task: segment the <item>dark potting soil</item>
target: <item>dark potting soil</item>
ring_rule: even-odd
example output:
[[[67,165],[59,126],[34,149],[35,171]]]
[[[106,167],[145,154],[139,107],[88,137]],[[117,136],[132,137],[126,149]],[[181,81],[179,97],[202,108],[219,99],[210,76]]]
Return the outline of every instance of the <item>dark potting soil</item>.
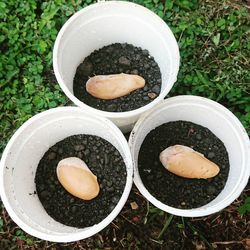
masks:
[[[161,88],[161,75],[159,67],[152,56],[150,56],[148,51],[132,45],[124,43],[125,44],[116,43],[104,47],[91,53],[77,68],[73,83],[73,90],[76,97],[88,105],[100,110],[103,110],[111,112],[120,112],[133,110],[144,106],[154,100],[159,95]],[[88,79],[93,76],[98,75],[118,74],[120,73],[135,74],[139,75],[145,79],[146,83],[144,88],[136,90],[125,96],[111,100],[104,100],[93,97],[86,90],[85,85]]]
[[[81,228],[94,225],[103,220],[114,208],[118,202],[123,192],[126,181],[126,168],[122,157],[116,148],[111,144],[105,140],[99,137],[90,135],[74,135],[60,141],[50,148],[44,155],[40,161],[37,169],[35,179],[37,194],[42,204],[49,215],[57,221],[69,226]],[[100,186],[100,192],[97,197],[89,201],[85,201],[73,196],[66,191],[58,181],[56,173],[56,168],[59,161],[68,157],[77,157],[81,159],[87,164],[89,168],[97,177],[98,182]]]
[[[229,168],[229,163],[228,154],[224,145],[209,129],[193,123],[185,121],[176,121],[163,124],[150,132],[143,141],[139,154],[138,163],[139,172],[142,180],[145,186],[152,195],[165,204],[178,208],[195,208],[206,204],[215,198],[221,191],[224,187],[228,176]],[[220,168],[219,174],[213,178],[207,179],[189,179],[180,177],[173,174],[166,170],[159,160],[159,154],[168,147],[177,144],[188,146],[201,153],[207,158],[217,164]]]

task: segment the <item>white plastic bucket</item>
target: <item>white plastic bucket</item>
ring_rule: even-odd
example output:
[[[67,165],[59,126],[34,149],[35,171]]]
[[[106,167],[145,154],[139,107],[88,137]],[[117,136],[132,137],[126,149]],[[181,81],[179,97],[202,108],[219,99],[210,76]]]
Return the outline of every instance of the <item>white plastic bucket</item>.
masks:
[[[177,78],[177,74],[179,69],[179,51],[177,43],[172,32],[163,20],[155,14],[146,8],[130,2],[118,1],[109,1],[107,2],[100,2],[89,6],[74,14],[63,26],[58,35],[54,46],[53,55],[53,64],[55,75],[60,86],[63,91],[73,103],[89,112],[109,118],[124,132],[130,131],[141,114],[150,109],[158,103],[163,100],[172,87]],[[141,47],[148,50],[151,56],[153,56],[160,68],[162,77],[161,93],[155,100],[141,108],[132,111],[122,112],[108,112],[99,110],[91,107],[76,98],[73,93],[73,79],[78,65],[93,51],[107,45],[114,43],[126,43]]]
[[[90,115],[76,107],[62,107],[49,110],[34,116],[22,125],[15,133],[4,150],[0,164],[0,194],[5,207],[13,220],[18,226],[28,233],[38,238],[55,242],[70,242],[86,238],[95,234],[107,226],[119,213],[126,201],[131,190],[133,170],[131,156],[127,141],[119,129],[111,122],[104,118]],[[60,223],[51,218],[46,212],[41,203],[37,195],[29,195],[36,190],[34,180],[37,166],[44,153],[53,145],[57,142],[67,137],[76,134],[88,134],[100,136],[114,145],[118,150],[122,156],[126,165],[127,177],[125,188],[121,197],[118,203],[112,212],[102,221],[95,225],[81,229],[67,226]]]
[[[176,96],[168,99],[154,108],[138,120],[131,134],[129,141],[134,167],[134,180],[135,184],[141,193],[153,204],[157,207],[169,213],[180,216],[189,217],[194,217],[205,216],[219,211],[232,203],[242,192],[248,181],[250,173],[250,144],[248,136],[244,128],[237,118],[227,109],[221,105],[211,100],[202,97],[192,96]],[[217,197],[209,203],[201,207],[192,209],[178,209],[164,204],[151,195],[144,185],[140,177],[137,164],[139,150],[144,139],[149,132],[160,125],[169,122],[178,120],[183,120],[192,122],[208,128],[223,142],[228,152],[230,165],[229,174],[225,187]]]

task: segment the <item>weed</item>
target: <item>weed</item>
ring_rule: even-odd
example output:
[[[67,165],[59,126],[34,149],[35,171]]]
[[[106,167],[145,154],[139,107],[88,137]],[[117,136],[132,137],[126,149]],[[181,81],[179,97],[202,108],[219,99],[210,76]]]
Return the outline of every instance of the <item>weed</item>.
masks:
[[[249,63],[250,57],[249,14],[246,8],[223,1],[222,5],[214,1],[180,0],[176,1],[170,0],[165,1],[155,0],[135,0],[153,11],[165,20],[175,34],[179,44],[181,55],[181,66],[177,81],[169,96],[184,94],[200,95],[220,102],[232,110],[239,118],[245,127],[250,131],[250,82]],[[29,1],[3,1],[0,5],[0,28],[1,32],[0,39],[1,48],[0,61],[0,127],[1,133],[0,148],[1,152],[12,134],[21,124],[33,115],[47,109],[66,104],[67,99],[58,86],[52,73],[52,48],[57,34],[60,28],[70,16],[78,10],[91,3],[91,0],[84,1],[80,0],[68,2],[64,0],[49,1],[43,2],[31,0]]]
[[[32,238],[31,238],[20,229],[17,229],[15,233],[15,236],[13,237],[13,241],[25,242],[26,244],[30,246],[34,244],[34,242]]]
[[[52,73],[52,49],[58,31],[64,22],[76,11],[90,3],[91,2],[77,1],[72,4],[63,0],[40,2],[42,1],[29,0],[31,1],[3,1],[0,5],[0,17],[1,21],[0,26],[0,43],[1,45],[0,64],[0,127],[1,133],[0,148],[1,153],[12,133],[25,121],[36,113],[65,104],[67,99],[58,86]]]
[[[3,225],[4,223],[2,218],[0,216],[0,233],[3,232]]]
[[[135,0],[135,2],[143,5],[155,12],[170,26],[179,44],[181,56],[181,64],[177,81],[168,96],[184,94],[198,95],[210,98],[221,103],[231,110],[241,121],[249,133],[250,131],[250,31],[250,17],[248,8],[244,7],[243,1],[229,0],[218,1],[214,0],[199,1],[195,0]],[[57,34],[60,28],[72,14],[93,2],[92,0],[53,0],[41,1],[31,0],[27,1],[15,0],[2,0],[0,4],[0,127],[1,134],[0,141],[0,154],[13,133],[25,121],[36,113],[55,107],[65,105],[68,100],[60,89],[52,72],[52,49]],[[20,230],[11,222],[6,223],[5,217],[0,217],[0,249],[17,249],[16,242],[23,244],[18,248],[29,249],[56,249],[55,243],[48,244],[44,241],[39,241]],[[144,223],[148,224],[156,219],[164,219],[164,212],[148,204]],[[190,224],[185,223],[184,219],[180,223],[174,226],[182,230],[188,227],[197,235],[204,235]],[[249,209],[249,196],[238,210],[242,214],[246,214]],[[211,247],[203,236],[199,236],[209,248]],[[91,243],[87,241],[81,241],[88,248]],[[78,249],[79,242],[70,244]],[[165,222],[165,227],[169,228],[168,223],[169,216]],[[165,240],[159,240],[155,244],[163,244]],[[65,247],[61,244],[58,249]],[[115,242],[119,244],[119,239]]]
[[[197,236],[207,245],[208,249],[212,249],[210,250],[214,249],[212,246],[203,235],[201,231],[200,231],[195,227],[191,224],[193,223],[187,222],[186,221],[187,226],[191,229],[194,235]]]
[[[164,226],[159,234],[157,238],[158,240],[161,239],[164,233],[167,229],[171,222],[173,218],[173,216],[174,215],[170,214],[167,216],[166,217],[165,221]]]
[[[146,224],[153,220],[154,220],[155,217],[160,216],[164,216],[164,212],[160,209],[155,207],[152,205],[147,201],[147,212],[144,219],[144,224]]]
[[[239,213],[242,215],[247,214],[245,213],[250,212],[250,197],[247,197],[244,202],[239,208]]]

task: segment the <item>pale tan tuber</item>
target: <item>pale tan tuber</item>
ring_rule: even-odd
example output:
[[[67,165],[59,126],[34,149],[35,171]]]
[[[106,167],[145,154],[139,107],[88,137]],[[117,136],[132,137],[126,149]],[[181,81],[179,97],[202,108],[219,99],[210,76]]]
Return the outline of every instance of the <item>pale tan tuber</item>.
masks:
[[[177,145],[173,146],[170,146],[160,153],[160,160],[164,167],[169,171],[179,176],[187,178],[191,178],[204,179],[211,178],[217,175],[220,170],[218,166],[214,163],[209,160],[202,154],[196,151],[189,147],[181,145]]]
[[[76,157],[70,157],[62,160],[58,163],[57,170],[57,175],[58,179],[61,184],[68,192],[74,196],[84,200],[90,200],[94,198],[98,195],[100,188],[96,177],[87,166],[84,161]]]
[[[99,75],[92,77],[87,81],[86,85],[86,89],[88,93],[95,97],[100,99],[109,100],[124,96],[137,89],[142,88],[145,86],[145,80],[141,77],[137,75],[133,75],[121,73],[122,74],[103,75]]]

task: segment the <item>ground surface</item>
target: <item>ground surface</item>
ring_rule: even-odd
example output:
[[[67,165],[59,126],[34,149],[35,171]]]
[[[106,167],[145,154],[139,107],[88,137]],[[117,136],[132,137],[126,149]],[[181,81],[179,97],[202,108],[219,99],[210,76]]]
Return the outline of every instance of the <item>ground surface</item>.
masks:
[[[137,0],[137,2],[151,9],[165,20],[171,28],[179,44],[182,60],[177,82],[169,95],[190,94],[203,96],[218,101],[234,112],[239,118],[249,133],[250,129],[250,62],[250,6],[249,1],[224,0],[220,1],[214,0],[174,0],[161,1],[157,0]],[[93,1],[71,0],[40,1],[30,0],[24,1],[4,0],[0,2],[0,111],[0,153],[13,133],[21,124],[34,114],[49,108],[70,104],[61,91],[54,77],[52,67],[52,47],[58,31],[65,21],[75,12],[85,6],[89,5]],[[203,218],[181,218],[164,213],[151,205],[143,198],[134,186],[132,190],[126,205],[112,224],[98,234],[88,239],[73,243],[65,244],[56,244],[36,239],[25,233],[12,222],[3,206],[1,206],[0,221],[0,249],[131,249],[250,249],[250,213],[245,211],[250,208],[247,203],[250,192],[250,187],[249,183],[241,195],[233,204],[219,213]],[[130,202],[136,202],[139,207],[135,210],[131,209]]]

